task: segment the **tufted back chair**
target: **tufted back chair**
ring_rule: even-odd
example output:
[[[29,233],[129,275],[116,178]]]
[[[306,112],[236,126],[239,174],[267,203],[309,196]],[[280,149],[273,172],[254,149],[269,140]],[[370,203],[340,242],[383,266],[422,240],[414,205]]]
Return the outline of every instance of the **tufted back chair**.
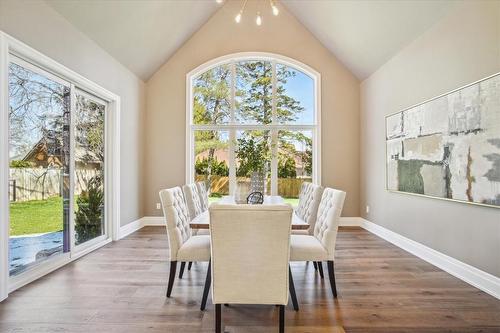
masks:
[[[181,188],[184,193],[184,196],[188,210],[190,220],[192,220],[203,212],[200,197],[198,193],[198,189],[196,183],[185,185]]]
[[[196,183],[197,188],[200,199],[201,206],[202,212],[206,211],[207,210],[209,205],[208,200],[208,193],[207,191],[205,182],[201,181]]]
[[[209,207],[210,220],[212,271],[212,279],[213,283],[212,296],[214,304],[228,303],[233,304],[287,304],[288,298],[290,238],[292,207],[286,204],[274,205],[232,205],[214,204]]]
[[[326,188],[323,192],[317,214],[317,218],[314,230],[314,235],[321,243],[327,251],[329,260],[334,260],[334,252],[340,217],[345,199],[346,193],[342,191],[329,188]]]
[[[190,221],[182,190],[179,186],[174,188],[166,189],[160,191],[159,194],[162,204],[164,216],[165,217],[170,251],[170,261],[177,261],[177,253],[183,243],[191,237],[191,230],[189,224]]]
[[[315,228],[315,224],[317,219],[317,213],[319,205],[323,191],[323,187],[313,184],[309,182],[303,182],[301,188],[299,196],[299,202],[298,206],[295,211],[295,214],[304,221],[310,225],[309,230],[308,228],[310,234],[313,234]]]

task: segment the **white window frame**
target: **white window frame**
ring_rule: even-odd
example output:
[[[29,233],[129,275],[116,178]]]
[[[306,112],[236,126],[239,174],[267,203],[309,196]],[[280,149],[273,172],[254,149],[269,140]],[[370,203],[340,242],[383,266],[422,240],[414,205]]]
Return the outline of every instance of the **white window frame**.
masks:
[[[0,30],[0,185],[1,189],[0,194],[0,301],[6,298],[9,293],[70,262],[112,241],[119,239],[120,216],[120,97],[98,85]],[[9,118],[8,114],[9,106],[8,67],[12,55],[36,66],[56,77],[71,84],[72,102],[72,111],[74,100],[75,88],[95,96],[108,103],[105,116],[105,187],[106,217],[108,230],[107,237],[101,238],[97,242],[90,241],[78,247],[73,246],[73,235],[70,253],[59,256],[37,267],[15,277],[9,277],[9,262],[8,258],[9,244],[9,193],[8,189],[9,169]],[[72,194],[74,186],[74,175],[70,175],[70,181]],[[70,163],[74,163],[74,155],[72,146]],[[70,207],[70,217],[74,222],[72,206]],[[71,126],[72,136],[75,126]]]
[[[229,160],[234,161],[235,149],[234,144],[236,130],[269,130],[275,137],[279,130],[292,130],[297,131],[306,130],[312,132],[313,146],[313,159],[312,182],[321,186],[321,74],[309,66],[291,58],[279,54],[260,52],[242,52],[222,56],[207,62],[190,71],[186,77],[186,183],[192,183],[195,179],[195,174],[194,131],[199,130],[229,131]],[[210,125],[199,125],[193,124],[193,96],[193,86],[195,78],[201,74],[213,68],[226,64],[231,64],[232,70],[232,80],[235,80],[235,63],[242,61],[266,61],[272,63],[273,79],[273,97],[276,91],[276,65],[280,64],[288,66],[302,72],[312,78],[314,83],[314,119],[312,124],[280,124],[275,121],[275,98],[272,99],[272,108],[273,120],[271,124],[266,125],[240,124],[235,122],[234,84],[231,85],[232,103],[230,120],[228,124]],[[273,153],[271,163],[271,195],[277,195],[278,191],[277,170],[277,154]],[[229,164],[229,194],[234,195],[236,188],[236,172],[234,163]],[[278,149],[274,146],[273,150]]]

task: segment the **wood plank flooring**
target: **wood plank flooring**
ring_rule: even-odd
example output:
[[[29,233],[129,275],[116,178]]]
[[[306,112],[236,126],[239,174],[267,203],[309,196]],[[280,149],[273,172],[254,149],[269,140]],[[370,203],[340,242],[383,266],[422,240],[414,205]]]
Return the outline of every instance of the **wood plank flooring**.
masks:
[[[176,280],[171,299],[164,298],[168,274],[166,230],[162,227],[146,227],[124,239],[106,246],[43,278],[11,294],[8,299],[0,304],[0,332],[37,332],[99,332],[212,332],[214,325],[214,308],[210,301],[205,312],[199,310],[207,264],[196,263],[190,271],[186,271],[182,280]],[[340,228],[337,245],[336,273],[339,298],[334,302],[327,279],[321,280],[311,264],[293,263],[292,269],[301,311],[295,312],[288,306],[286,312],[286,332],[363,332],[385,333],[406,332],[423,333],[458,332],[500,332],[500,301],[480,291],[360,228]],[[223,322],[226,332],[277,332],[278,308],[266,306],[233,306],[223,309]]]

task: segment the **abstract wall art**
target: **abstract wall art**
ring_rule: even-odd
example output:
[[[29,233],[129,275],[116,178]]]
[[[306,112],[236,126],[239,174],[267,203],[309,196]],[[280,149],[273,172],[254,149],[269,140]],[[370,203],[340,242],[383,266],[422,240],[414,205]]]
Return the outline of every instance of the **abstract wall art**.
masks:
[[[386,117],[386,185],[388,190],[479,204],[500,208],[500,73]]]

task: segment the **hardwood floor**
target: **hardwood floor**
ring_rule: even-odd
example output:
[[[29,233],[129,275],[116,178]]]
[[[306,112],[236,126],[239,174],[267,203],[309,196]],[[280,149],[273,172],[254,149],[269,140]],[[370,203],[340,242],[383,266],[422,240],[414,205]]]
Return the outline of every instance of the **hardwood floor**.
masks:
[[[185,270],[183,280],[176,279],[171,299],[165,298],[168,273],[166,232],[164,227],[146,227],[124,239],[106,246],[47,276],[11,294],[7,300],[0,304],[0,332],[98,332],[213,332],[215,308],[209,301],[205,313],[199,310],[207,264],[194,263],[191,271]],[[500,301],[480,291],[360,228],[341,228],[337,244],[336,274],[339,297],[337,301],[333,300],[327,277],[321,281],[312,264],[298,263],[291,264],[300,308],[300,312],[294,312],[289,304],[286,311],[286,332],[371,332],[378,333],[411,332],[433,333],[444,332],[500,332]],[[223,322],[226,332],[278,332],[278,308],[266,306],[232,306],[223,308]]]

